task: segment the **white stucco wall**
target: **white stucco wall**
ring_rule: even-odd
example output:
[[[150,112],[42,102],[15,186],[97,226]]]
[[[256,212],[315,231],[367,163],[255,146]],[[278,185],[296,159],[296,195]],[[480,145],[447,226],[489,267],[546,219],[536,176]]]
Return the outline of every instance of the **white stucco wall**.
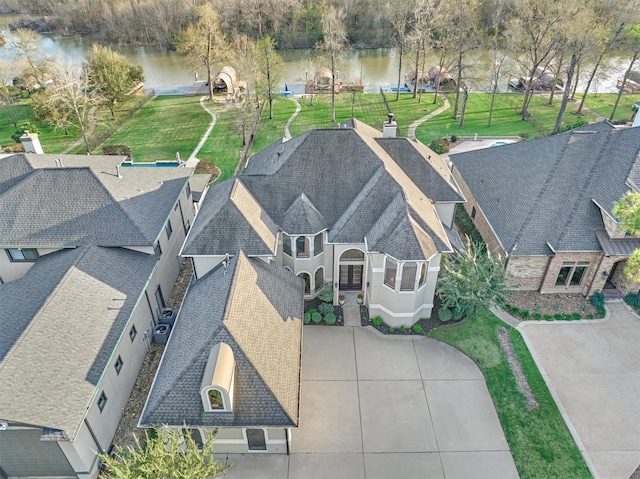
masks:
[[[434,206],[440,219],[442,223],[451,228],[453,224],[456,203],[435,203]]]
[[[12,262],[9,257],[8,253],[5,249],[0,251],[0,278],[3,283],[6,283],[23,277],[35,262],[28,261],[26,262]],[[38,254],[41,257],[56,251],[63,249],[64,248],[37,248]]]

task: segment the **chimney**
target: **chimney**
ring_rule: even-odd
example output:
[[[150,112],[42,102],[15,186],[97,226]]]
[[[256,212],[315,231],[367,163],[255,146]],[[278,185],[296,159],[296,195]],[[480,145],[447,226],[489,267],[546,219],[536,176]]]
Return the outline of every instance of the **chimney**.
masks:
[[[30,133],[29,131],[25,130],[23,135],[19,138],[22,144],[25,152],[28,153],[44,154],[41,144],[36,133]]]
[[[397,124],[394,119],[394,113],[388,113],[388,122],[383,123],[383,138],[393,138],[397,137]]]

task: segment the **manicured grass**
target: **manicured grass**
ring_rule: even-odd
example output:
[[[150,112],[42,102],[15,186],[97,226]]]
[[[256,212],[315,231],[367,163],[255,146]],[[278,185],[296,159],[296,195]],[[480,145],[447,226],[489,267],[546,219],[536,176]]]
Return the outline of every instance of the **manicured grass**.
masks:
[[[555,124],[560,105],[560,96],[556,95],[552,106],[547,105],[549,94],[536,95],[532,98],[529,109],[531,117],[528,121],[523,121],[518,113],[522,103],[522,95],[510,93],[496,95],[493,111],[491,126],[487,126],[490,108],[491,96],[485,93],[471,93],[468,98],[464,124],[461,129],[458,125],[458,121],[451,118],[455,99],[454,95],[449,95],[450,109],[422,124],[416,131],[417,138],[427,145],[434,139],[453,135],[462,136],[474,136],[477,132],[478,136],[526,136],[530,138],[547,135],[551,133]],[[577,122],[575,117],[567,113],[564,118],[563,125]],[[593,116],[589,114],[582,118],[586,121],[594,121]]]
[[[15,131],[14,121],[18,123],[26,120],[30,120],[37,126],[38,130],[39,139],[45,153],[59,153],[63,151],[77,139],[81,136],[79,132],[76,128],[69,128],[69,135],[65,135],[63,130],[56,130],[51,126],[45,123],[31,120],[32,111],[30,99],[26,99],[9,105],[0,105],[0,145],[4,146],[15,144],[11,138]]]
[[[440,327],[430,331],[427,335],[456,347],[474,360],[483,373],[516,465],[521,478],[591,478],[590,473],[556,405],[519,332],[503,323],[490,312],[486,311],[479,316],[456,325]],[[519,390],[498,339],[498,329],[504,326],[509,332],[514,349],[531,388],[540,406],[538,410],[528,409],[526,398]]]
[[[589,93],[584,104],[598,113],[608,119],[610,117],[617,94],[597,94]],[[623,94],[620,99],[614,118],[614,122],[625,120],[632,120],[634,113],[631,108],[634,103],[640,100],[640,94]],[[572,111],[577,110],[577,105],[569,110]],[[577,98],[581,98],[581,95],[576,95]]]
[[[255,154],[276,141],[281,140],[284,136],[284,126],[295,111],[296,107],[296,103],[292,100],[286,99],[282,97],[278,97],[274,99],[272,106],[272,119],[269,119],[269,107],[265,104],[254,140],[251,151],[249,156]]]
[[[115,134],[104,143],[110,145],[126,145],[130,147],[134,161],[143,161],[147,162],[161,160],[165,161],[175,160],[177,151],[183,160],[187,159],[195,148],[211,121],[211,116],[200,107],[198,97],[173,96],[156,97],[141,109]],[[215,105],[208,104],[210,108],[216,108]]]

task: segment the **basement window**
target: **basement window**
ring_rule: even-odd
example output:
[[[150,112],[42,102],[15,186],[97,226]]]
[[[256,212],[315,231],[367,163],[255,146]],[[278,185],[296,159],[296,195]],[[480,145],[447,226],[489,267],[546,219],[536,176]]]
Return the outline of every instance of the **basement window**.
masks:
[[[103,411],[108,399],[104,391],[102,391],[97,403],[97,405],[101,413]]]

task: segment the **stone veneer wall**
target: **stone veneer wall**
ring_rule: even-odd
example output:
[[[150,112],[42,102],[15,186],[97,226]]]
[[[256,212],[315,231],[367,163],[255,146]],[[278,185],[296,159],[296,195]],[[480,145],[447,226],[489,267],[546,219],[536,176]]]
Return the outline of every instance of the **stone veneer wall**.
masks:
[[[510,256],[507,261],[507,266],[506,270],[509,276],[507,279],[507,285],[513,289],[522,290],[539,290],[545,275],[550,258],[546,256]]]
[[[503,256],[505,256],[505,252],[483,213],[461,175],[455,167],[452,168],[453,175],[467,200],[464,204],[465,209],[471,218],[472,211],[475,206],[476,214],[472,221],[486,243],[492,253],[498,253]]]
[[[624,238],[626,235],[626,230],[622,224],[614,220],[606,213],[602,210],[600,210],[604,225],[607,232],[610,238]]]
[[[624,274],[624,269],[627,259],[620,261],[616,268],[612,277],[611,276],[611,281],[616,287],[620,291],[624,294],[631,293],[638,293],[640,289],[640,283],[634,282],[628,279]]]
[[[552,257],[546,274],[540,289],[540,293],[581,293],[585,296],[589,296],[594,290],[600,290],[604,284],[604,279],[598,288],[597,286],[597,280],[601,278],[602,265],[599,264],[603,254],[602,252],[579,252],[569,253],[559,252]],[[574,286],[556,286],[555,282],[564,262],[579,262],[582,261],[588,261],[589,265],[580,285]]]

